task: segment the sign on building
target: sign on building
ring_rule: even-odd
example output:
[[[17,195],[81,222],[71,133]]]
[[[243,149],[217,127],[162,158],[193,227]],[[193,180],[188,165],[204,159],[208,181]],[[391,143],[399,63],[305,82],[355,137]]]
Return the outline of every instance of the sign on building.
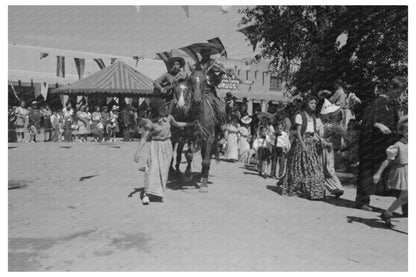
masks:
[[[224,77],[221,82],[218,86],[218,89],[229,90],[238,90],[238,84],[240,84],[241,83],[239,79],[235,78],[230,78]]]

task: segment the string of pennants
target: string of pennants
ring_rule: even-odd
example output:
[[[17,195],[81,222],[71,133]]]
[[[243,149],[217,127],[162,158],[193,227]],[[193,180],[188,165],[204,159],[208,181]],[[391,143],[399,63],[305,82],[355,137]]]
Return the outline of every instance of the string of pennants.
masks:
[[[56,77],[60,77],[65,78],[65,56],[61,56],[57,55]],[[76,67],[79,79],[82,79],[84,75],[85,63],[85,59],[83,58],[74,58],[75,67]],[[100,69],[100,70],[105,68],[106,66],[103,60],[104,59],[97,58],[92,59],[96,62]],[[144,59],[144,58],[143,54],[142,56],[133,56],[132,59],[136,61],[135,67],[136,65],[136,68],[139,62],[139,61]],[[50,53],[42,52],[40,54],[40,58],[41,60],[48,57]],[[117,58],[111,58],[111,62],[110,63],[112,64],[117,61]]]

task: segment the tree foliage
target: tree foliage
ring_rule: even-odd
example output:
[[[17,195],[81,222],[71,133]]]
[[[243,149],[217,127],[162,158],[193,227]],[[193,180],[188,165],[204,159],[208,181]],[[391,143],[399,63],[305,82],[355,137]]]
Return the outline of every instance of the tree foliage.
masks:
[[[290,86],[295,88],[294,93],[303,93],[310,91],[314,94],[321,89],[333,89],[333,83],[338,77],[351,86],[353,90],[362,97],[370,96],[374,90],[375,85],[386,85],[392,78],[399,76],[407,80],[408,22],[408,6],[258,6],[239,10],[242,15],[240,26],[252,26],[246,34],[250,40],[254,39],[262,42],[263,57],[271,60],[271,70],[275,70]],[[337,40],[341,34],[347,39],[345,45],[341,46]]]

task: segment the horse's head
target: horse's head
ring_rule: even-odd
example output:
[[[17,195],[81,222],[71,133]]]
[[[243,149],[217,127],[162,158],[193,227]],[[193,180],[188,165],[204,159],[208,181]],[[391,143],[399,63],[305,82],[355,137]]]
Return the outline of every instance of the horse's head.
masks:
[[[191,91],[187,83],[188,82],[179,82],[174,88],[174,96],[176,100],[177,105],[179,109],[185,109],[185,105],[188,103],[191,98]]]
[[[194,101],[198,103],[201,102],[202,98],[202,94],[204,91],[207,85],[207,76],[204,71],[199,68],[194,68],[190,66],[191,71],[192,73],[190,77],[190,83],[193,91],[193,95]]]

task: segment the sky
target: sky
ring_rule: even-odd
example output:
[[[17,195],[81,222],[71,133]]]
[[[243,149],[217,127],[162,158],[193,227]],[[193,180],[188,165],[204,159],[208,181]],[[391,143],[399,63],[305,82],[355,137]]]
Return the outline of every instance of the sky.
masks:
[[[189,6],[189,19],[181,6],[142,6],[138,9],[134,6],[9,6],[9,35],[8,40],[10,44],[29,45],[34,46],[100,53],[110,55],[128,56],[145,55],[145,58],[153,58],[157,52],[166,51],[209,39],[219,37],[226,48],[229,58],[244,58],[251,55],[252,49],[244,35],[236,30],[240,28],[238,24],[241,18],[237,11],[245,6],[232,6],[230,11],[225,13],[221,11],[220,6]]]

